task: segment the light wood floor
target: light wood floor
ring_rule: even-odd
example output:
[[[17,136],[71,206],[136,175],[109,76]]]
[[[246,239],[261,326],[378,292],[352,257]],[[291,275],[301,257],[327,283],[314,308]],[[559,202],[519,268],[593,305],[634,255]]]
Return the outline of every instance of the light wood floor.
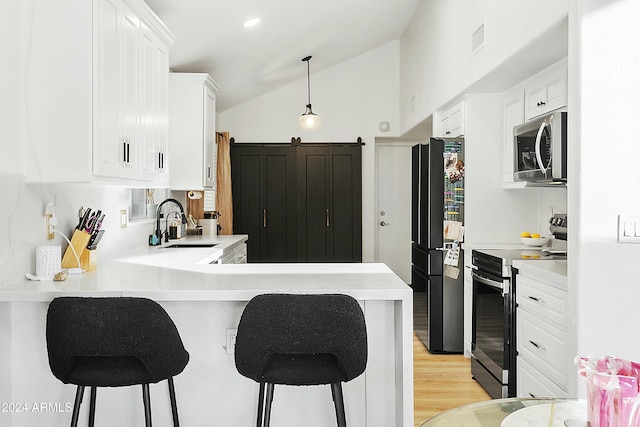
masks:
[[[458,354],[433,355],[429,352],[418,337],[414,335],[414,418],[416,427],[431,417],[446,410],[473,402],[491,400],[490,396],[484,390],[471,376],[470,369],[470,359]]]

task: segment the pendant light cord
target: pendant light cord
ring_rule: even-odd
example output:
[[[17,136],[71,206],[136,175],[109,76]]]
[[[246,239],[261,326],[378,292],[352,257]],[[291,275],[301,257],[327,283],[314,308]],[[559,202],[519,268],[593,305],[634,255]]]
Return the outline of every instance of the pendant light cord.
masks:
[[[310,94],[310,67],[309,62],[312,57],[313,56],[308,56],[304,58],[301,60],[307,62],[307,68],[308,80],[307,78],[308,84],[308,103],[307,108],[311,109]]]

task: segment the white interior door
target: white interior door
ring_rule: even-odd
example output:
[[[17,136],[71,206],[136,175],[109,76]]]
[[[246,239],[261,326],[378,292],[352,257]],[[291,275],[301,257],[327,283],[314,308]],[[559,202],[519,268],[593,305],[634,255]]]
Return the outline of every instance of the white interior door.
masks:
[[[377,220],[376,233],[376,262],[381,262],[386,264],[404,281],[409,284],[411,280],[411,147],[413,143],[394,141],[392,142],[376,142],[376,216]]]

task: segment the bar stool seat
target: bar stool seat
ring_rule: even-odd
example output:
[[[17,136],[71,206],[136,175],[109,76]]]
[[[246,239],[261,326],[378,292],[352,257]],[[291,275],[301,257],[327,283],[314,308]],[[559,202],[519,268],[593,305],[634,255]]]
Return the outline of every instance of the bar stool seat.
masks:
[[[367,336],[364,315],[357,301],[350,296],[338,294],[317,294],[311,295],[289,294],[263,294],[253,298],[245,308],[238,326],[235,349],[235,365],[240,374],[260,384],[258,403],[257,427],[269,427],[274,384],[298,386],[331,385],[338,427],[346,427],[346,420],[341,383],[350,381],[363,373],[367,362]]]
[[[184,370],[189,358],[175,325],[164,309],[154,301],[144,298],[130,298],[126,297],[104,298],[60,297],[50,303],[47,314],[46,337],[49,362],[53,375],[65,384],[75,384],[77,388],[71,423],[72,427],[76,427],[85,387],[91,387],[91,397],[89,415],[89,427],[94,425],[97,387],[115,387],[142,385],[146,427],[151,427],[151,410],[148,384],[168,380],[174,427],[179,425],[173,378]]]

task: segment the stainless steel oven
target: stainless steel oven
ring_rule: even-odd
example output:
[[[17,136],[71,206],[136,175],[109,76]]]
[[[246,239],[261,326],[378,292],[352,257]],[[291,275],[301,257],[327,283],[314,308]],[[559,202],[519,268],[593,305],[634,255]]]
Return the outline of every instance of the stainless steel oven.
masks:
[[[550,220],[550,231],[555,238],[551,247],[539,248],[524,247],[520,249],[472,249],[473,285],[471,364],[472,375],[485,389],[494,398],[515,397],[517,392],[516,385],[516,301],[517,285],[512,270],[513,259],[544,260],[566,259],[567,219],[566,214],[555,214]]]
[[[474,249],[472,256],[474,266],[473,277],[472,355],[471,366],[472,375],[494,399],[515,396],[515,382],[511,381],[513,376],[514,356],[513,348],[514,338],[513,306],[514,300],[511,285],[510,268],[503,269],[502,260]]]

